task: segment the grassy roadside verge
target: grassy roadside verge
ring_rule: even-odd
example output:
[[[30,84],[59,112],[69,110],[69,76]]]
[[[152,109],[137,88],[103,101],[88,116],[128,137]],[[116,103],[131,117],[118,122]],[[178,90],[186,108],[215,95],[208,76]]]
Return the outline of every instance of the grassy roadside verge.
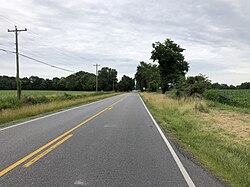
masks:
[[[71,98],[68,100],[54,100],[50,102],[44,103],[40,103],[32,105],[25,105],[21,107],[17,108],[12,108],[1,110],[0,111],[0,128],[5,127],[11,125],[7,122],[10,122],[22,119],[27,118],[46,113],[70,107],[88,103],[103,99],[109,97],[121,94],[119,93],[104,93],[106,94],[96,95],[91,95],[81,98]]]
[[[185,99],[176,99],[170,95],[166,95],[153,93],[140,93],[147,106],[162,128],[171,138],[187,151],[192,153],[196,159],[217,176],[221,178],[231,186],[238,186],[245,187],[250,186],[250,118],[249,114],[233,111],[221,110],[220,108],[210,107],[206,100],[196,99],[191,98]]]

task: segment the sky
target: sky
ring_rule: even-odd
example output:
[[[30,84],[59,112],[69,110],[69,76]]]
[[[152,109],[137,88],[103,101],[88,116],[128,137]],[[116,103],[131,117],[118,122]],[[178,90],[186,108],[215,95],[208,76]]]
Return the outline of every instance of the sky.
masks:
[[[185,49],[184,55],[190,66],[187,76],[194,76],[200,73],[206,75],[212,82],[216,82],[236,85],[250,80],[250,0],[244,0],[156,0],[71,0],[0,0],[0,49],[15,51],[15,40],[13,32],[7,32],[8,29],[14,29],[15,24],[20,29],[28,28],[28,32],[19,32],[19,52],[23,54],[49,64],[72,71],[72,72],[65,71],[47,66],[20,56],[20,77],[28,77],[33,75],[45,78],[66,77],[74,72],[83,71],[95,73],[94,64],[101,64],[99,68],[106,67],[115,68],[118,72],[118,77],[121,78],[124,74],[133,77],[140,61],[153,63],[151,59],[152,43],[158,41],[162,42],[168,37]],[[0,75],[15,76],[16,69],[15,62],[15,54],[6,53],[0,50]]]

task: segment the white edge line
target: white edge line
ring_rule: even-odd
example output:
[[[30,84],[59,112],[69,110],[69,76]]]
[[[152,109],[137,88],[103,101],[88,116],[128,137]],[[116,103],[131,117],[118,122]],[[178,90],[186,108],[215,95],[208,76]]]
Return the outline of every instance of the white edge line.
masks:
[[[160,134],[168,148],[174,159],[181,172],[189,187],[195,187],[195,185],[187,172],[177,155],[169,142],[159,126],[148,109],[145,104],[140,95],[139,96],[146,110],[151,118],[153,122]]]
[[[12,128],[22,125],[23,125],[27,123],[33,122],[39,120],[49,117],[60,114],[66,112],[77,109],[79,108],[88,106],[94,104],[104,101],[106,99],[111,98],[110,97],[97,101],[81,105],[76,107],[72,107],[72,108],[57,112],[47,115],[40,117],[30,120],[24,122],[9,126],[4,128],[0,128],[0,131],[6,130]],[[118,94],[117,96],[119,96]]]

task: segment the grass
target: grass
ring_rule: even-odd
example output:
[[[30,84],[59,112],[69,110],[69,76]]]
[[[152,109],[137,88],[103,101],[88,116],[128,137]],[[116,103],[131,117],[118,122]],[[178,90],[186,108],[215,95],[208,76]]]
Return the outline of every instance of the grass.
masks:
[[[116,95],[121,93],[102,93],[97,95],[93,92],[79,92],[45,91],[25,91],[21,101],[18,101],[13,95],[15,96],[15,92],[11,91],[0,91],[0,127],[11,125],[7,122],[10,122],[22,119],[31,117],[49,112],[55,111],[61,109],[70,107],[95,101]],[[7,97],[6,94],[11,94]]]
[[[91,92],[75,91],[62,91],[46,90],[23,90],[22,92],[22,96],[48,96],[59,95],[63,95],[65,93],[72,95],[80,95],[84,93],[86,95],[90,95],[94,93],[95,92]],[[12,97],[16,97],[16,90],[0,90],[0,100],[1,98]]]
[[[173,95],[165,94],[167,95],[152,93],[140,93],[143,99],[151,112],[166,133],[176,142],[185,149],[193,154],[196,159],[200,161],[203,165],[211,171],[217,176],[221,178],[227,183],[232,186],[238,186],[245,187],[250,186],[250,117],[248,114],[234,111],[222,110],[220,108],[212,107],[209,104],[206,100],[193,98],[176,99]]]
[[[65,91],[47,91],[31,90],[27,90],[23,91],[21,100],[17,100],[16,95],[16,91],[12,90],[0,90],[0,110],[6,109],[17,108],[23,107],[23,106],[36,104],[47,103],[55,101],[60,101],[65,100],[76,99],[85,97],[93,95],[95,95],[95,92]]]
[[[75,95],[83,95],[81,94],[88,95],[92,95],[94,92],[75,91],[64,91],[46,90],[23,90],[22,92],[22,96],[26,97],[30,96],[35,97],[44,96],[48,97],[51,96],[58,96],[66,94]],[[16,90],[0,90],[0,99],[9,98],[11,97],[14,98],[16,97]]]
[[[204,97],[207,99],[232,106],[233,106],[250,109],[250,89],[242,90],[221,90],[209,89],[211,90],[207,90],[204,94]]]

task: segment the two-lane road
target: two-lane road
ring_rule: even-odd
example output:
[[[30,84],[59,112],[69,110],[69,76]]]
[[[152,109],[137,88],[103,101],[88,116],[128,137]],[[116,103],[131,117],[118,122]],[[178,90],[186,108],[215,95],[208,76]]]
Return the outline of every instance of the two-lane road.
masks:
[[[201,168],[187,159],[174,148],[171,153],[169,146],[163,139],[156,126],[152,120],[138,94],[136,93],[129,93],[102,100],[94,103],[77,107],[13,126],[13,127],[0,130],[0,186],[102,186],[195,186],[222,186],[219,182]],[[177,153],[177,158],[172,155]]]

